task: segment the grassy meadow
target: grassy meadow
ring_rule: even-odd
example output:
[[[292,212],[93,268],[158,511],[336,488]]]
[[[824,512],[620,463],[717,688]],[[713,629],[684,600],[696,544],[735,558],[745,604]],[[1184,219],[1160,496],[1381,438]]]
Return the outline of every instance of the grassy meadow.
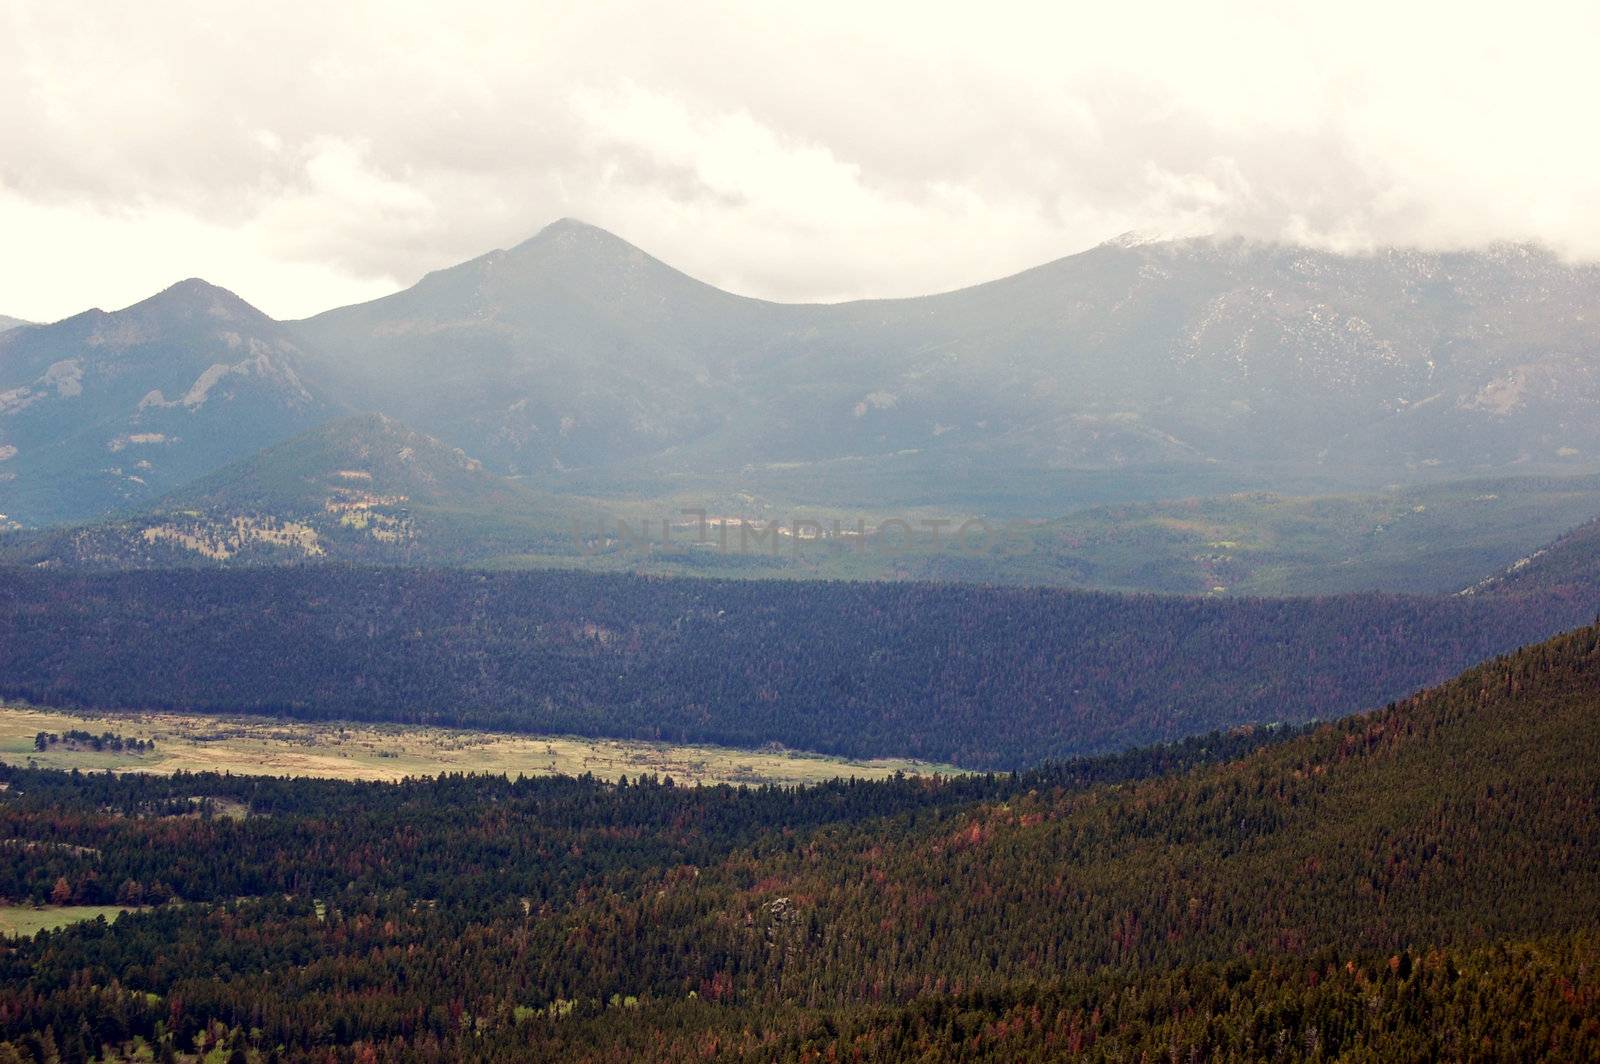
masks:
[[[0,704],[0,763],[89,771],[170,773],[180,771],[392,781],[408,777],[454,773],[539,776],[592,774],[606,780],[652,773],[687,783],[805,784],[838,777],[879,778],[898,772],[927,774],[955,772],[954,767],[904,760],[852,760],[785,750],[754,750],[562,736],[538,736],[379,723],[351,724],[292,722],[256,717],[218,717],[164,713],[74,713]],[[72,730],[156,741],[153,750],[110,752],[57,743],[44,752],[34,749],[38,732],[64,734]]]

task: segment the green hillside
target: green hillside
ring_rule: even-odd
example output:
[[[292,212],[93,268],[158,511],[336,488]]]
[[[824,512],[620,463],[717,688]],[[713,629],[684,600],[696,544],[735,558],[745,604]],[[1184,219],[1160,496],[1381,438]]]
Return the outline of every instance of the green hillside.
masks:
[[[652,777],[611,786],[589,779],[511,780],[461,777],[387,785],[196,776],[160,779],[1,769],[0,824],[16,855],[0,871],[0,894],[77,905],[182,900],[42,935],[0,952],[0,1039],[16,1046],[163,1047],[256,1057],[635,1061],[1334,1059],[1590,1060],[1600,1046],[1600,721],[1600,628],[1588,628],[1491,662],[1410,700],[1276,743],[1212,746],[1231,761],[1151,753],[1049,766],[1016,776],[836,783],[809,789],[682,788]]]
[[[1195,595],[1310,595],[1376,591],[1452,594],[1506,567],[1600,513],[1600,477],[1473,479],[1367,493],[1301,496],[1254,492],[1091,507],[1062,515],[1019,519],[880,507],[866,512],[812,507],[756,496],[682,496],[613,506],[615,515],[650,529],[650,549],[595,548],[579,560],[570,541],[545,554],[524,552],[480,558],[485,567],[513,569],[576,565],[674,575],[765,577],[792,579],[906,579],[1040,585]],[[805,518],[822,530],[866,528],[864,540],[827,535],[805,542],[786,534],[775,550],[701,532],[684,512],[693,510],[791,530]],[[675,525],[671,542],[659,532],[663,518]],[[957,533],[965,526],[977,530],[965,541]]]

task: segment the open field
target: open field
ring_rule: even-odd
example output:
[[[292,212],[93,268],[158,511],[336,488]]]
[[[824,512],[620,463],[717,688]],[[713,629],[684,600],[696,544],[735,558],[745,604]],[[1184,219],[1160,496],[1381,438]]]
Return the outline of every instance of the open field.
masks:
[[[30,937],[41,930],[53,929],[103,916],[109,923],[128,910],[126,906],[48,906],[37,908],[25,905],[0,905],[0,938]]]
[[[0,705],[0,762],[49,768],[156,773],[214,771],[238,774],[384,780],[449,773],[538,776],[591,774],[605,779],[653,773],[683,782],[806,783],[844,776],[879,778],[899,772],[928,774],[956,772],[953,767],[906,760],[851,760],[783,750],[751,750],[573,737],[519,735],[392,724],[303,723],[256,717],[221,717],[160,713],[82,714]],[[61,742],[42,752],[34,748],[38,732],[64,733],[75,730],[156,741],[154,750],[117,752],[70,748]]]

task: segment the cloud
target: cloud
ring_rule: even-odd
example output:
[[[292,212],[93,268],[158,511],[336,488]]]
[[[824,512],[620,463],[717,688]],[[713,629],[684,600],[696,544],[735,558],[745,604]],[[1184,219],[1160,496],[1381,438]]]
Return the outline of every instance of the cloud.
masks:
[[[1504,239],[1542,241],[1573,257],[1600,258],[1600,148],[1589,137],[1589,55],[1600,17],[1589,4],[1498,6],[1362,4],[950,5],[935,3],[681,4],[149,3],[135,6],[13,0],[0,13],[0,312],[41,318],[130,301],[187,274],[207,275],[280,316],[304,314],[407,284],[424,272],[520,240],[559,215],[579,215],[714,283],[759,296],[794,300],[908,294],[969,284],[1083,248],[1124,230],[1234,233],[1348,249],[1389,242],[1443,248]]]

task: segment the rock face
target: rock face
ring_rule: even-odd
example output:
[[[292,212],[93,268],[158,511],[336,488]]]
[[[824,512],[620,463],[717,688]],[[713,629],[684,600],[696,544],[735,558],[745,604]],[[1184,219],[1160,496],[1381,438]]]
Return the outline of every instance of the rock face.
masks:
[[[0,450],[9,453],[0,468],[0,511],[31,524],[87,519],[146,502],[205,473],[328,419],[339,408],[305,381],[301,341],[231,292],[191,279],[114,314],[92,310],[57,323],[0,332]]]
[[[387,410],[477,455],[498,471],[552,476],[581,467],[645,466],[661,473],[725,474],[743,470],[878,462],[915,455],[930,469],[1055,470],[1227,469],[1261,478],[1312,477],[1335,483],[1493,470],[1587,468],[1600,459],[1600,273],[1523,246],[1441,255],[1396,251],[1350,256],[1235,241],[1114,242],[1000,281],[930,297],[821,306],[784,306],[734,296],[692,280],[606,232],[566,220],[520,245],[429,276],[411,290],[299,323],[339,390],[358,405]]]

